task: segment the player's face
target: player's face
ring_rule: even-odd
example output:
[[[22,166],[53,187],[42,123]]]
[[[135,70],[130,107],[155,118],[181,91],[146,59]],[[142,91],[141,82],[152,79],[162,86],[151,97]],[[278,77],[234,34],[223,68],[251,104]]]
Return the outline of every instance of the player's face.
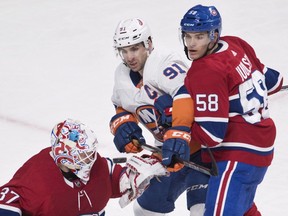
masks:
[[[195,60],[200,58],[207,54],[208,47],[211,41],[209,37],[208,32],[185,32],[184,35],[184,42],[185,46],[187,46],[189,58],[192,60]]]
[[[148,52],[146,48],[144,47],[143,43],[139,43],[137,44],[125,47],[119,48],[119,52],[121,57],[123,60],[131,70],[139,72],[142,72],[146,61],[148,57]]]

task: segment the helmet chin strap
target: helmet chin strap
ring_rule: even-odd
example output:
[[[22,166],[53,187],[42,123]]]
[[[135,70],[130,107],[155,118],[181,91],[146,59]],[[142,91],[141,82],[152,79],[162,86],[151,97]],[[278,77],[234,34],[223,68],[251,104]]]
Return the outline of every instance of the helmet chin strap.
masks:
[[[188,53],[188,49],[187,46],[184,45],[184,51],[186,55],[187,58],[192,61],[192,58],[191,60]]]
[[[211,40],[208,45],[207,44],[207,48],[206,51],[202,57],[206,56],[207,55],[213,53],[211,51],[215,50],[213,49],[216,48],[217,44],[217,43],[216,41],[210,49],[209,48],[209,47],[211,43]]]

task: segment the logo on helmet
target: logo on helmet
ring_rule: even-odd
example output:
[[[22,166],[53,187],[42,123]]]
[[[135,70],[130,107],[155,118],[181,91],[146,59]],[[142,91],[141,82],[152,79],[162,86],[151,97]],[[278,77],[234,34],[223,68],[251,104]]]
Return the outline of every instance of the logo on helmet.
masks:
[[[140,25],[141,25],[142,27],[143,23],[140,19],[137,19]]]
[[[197,14],[197,11],[193,10],[191,10],[188,14],[194,15]]]
[[[187,26],[194,26],[194,23],[185,23],[182,25]]]
[[[119,30],[120,34],[126,32],[126,27],[120,27]]]
[[[210,13],[211,13],[212,16],[217,16],[218,14],[216,10],[214,9],[212,9]]]

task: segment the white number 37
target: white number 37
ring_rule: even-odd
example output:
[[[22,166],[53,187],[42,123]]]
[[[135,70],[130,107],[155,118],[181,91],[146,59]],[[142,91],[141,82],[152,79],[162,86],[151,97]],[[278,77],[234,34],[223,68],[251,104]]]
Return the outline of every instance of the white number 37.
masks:
[[[12,197],[10,199],[6,201],[7,204],[11,203],[15,200],[19,198],[19,195],[15,192],[11,190],[7,187],[5,187],[5,189],[4,187],[0,193],[0,201],[3,201],[5,198],[7,196]]]

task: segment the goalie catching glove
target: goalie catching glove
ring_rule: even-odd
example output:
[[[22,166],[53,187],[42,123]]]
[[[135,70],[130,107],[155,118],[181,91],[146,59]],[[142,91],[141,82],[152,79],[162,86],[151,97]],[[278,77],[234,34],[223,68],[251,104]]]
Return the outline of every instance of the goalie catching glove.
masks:
[[[164,176],[169,176],[169,173],[163,166],[157,158],[152,156],[146,155],[142,155],[142,157],[136,156],[131,157],[126,164],[126,170],[122,174],[120,181],[120,192],[123,194],[119,201],[121,208],[123,208],[135,199],[139,197],[145,190],[150,185],[150,181],[153,177]]]
[[[188,161],[190,156],[190,151],[189,144],[191,139],[190,130],[188,127],[182,126],[175,126],[177,127],[172,127],[165,133],[164,137],[164,141],[162,149],[162,164],[168,167],[167,170],[174,172],[178,171],[184,167],[184,164],[178,161],[177,162],[177,158]]]
[[[113,116],[111,120],[110,121],[110,127],[111,133],[115,136],[113,141],[117,148],[119,152],[133,153],[137,153],[142,151],[142,149],[140,145],[145,142],[145,140],[142,134],[142,129],[139,127],[135,118],[132,114],[126,111],[126,112],[119,113]],[[137,142],[132,142],[133,140],[137,140]]]

